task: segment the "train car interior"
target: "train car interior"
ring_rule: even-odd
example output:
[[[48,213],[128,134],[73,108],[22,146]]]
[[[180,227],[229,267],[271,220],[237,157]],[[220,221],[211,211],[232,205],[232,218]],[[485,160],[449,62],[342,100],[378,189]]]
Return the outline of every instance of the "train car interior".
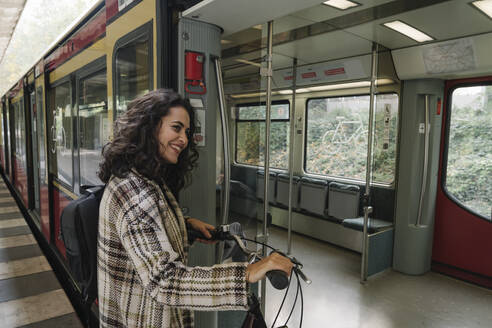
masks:
[[[266,281],[250,286],[259,295],[267,326],[342,327],[488,327],[492,321],[492,186],[492,0],[328,0],[214,0],[210,1],[100,0],[49,47],[45,55],[2,97],[0,159],[4,177],[25,216],[31,218],[38,238],[66,274],[66,287],[79,297],[82,289],[71,267],[72,250],[60,234],[60,215],[67,204],[81,195],[87,186],[101,184],[97,174],[103,146],[112,139],[113,125],[132,99],[156,88],[171,87],[189,99],[196,112],[198,130],[194,137],[200,156],[191,184],[177,196],[183,213],[217,226],[239,221],[247,238],[268,244],[300,260],[313,283],[304,287],[301,311],[288,312],[299,292],[294,283],[287,295],[283,312],[276,314],[285,294]],[[195,327],[239,327],[246,314],[242,312],[196,312]],[[225,249],[222,245],[192,245],[189,265],[211,265],[222,262]],[[86,326],[97,326],[97,300],[82,317]],[[77,309],[83,309],[83,302],[70,295]]]
[[[263,219],[266,213],[270,234],[267,239],[280,249],[310,257],[306,264],[319,281],[307,288],[310,318],[304,318],[307,327],[326,320],[334,326],[403,326],[419,307],[411,293],[418,274],[422,286],[414,291],[425,304],[438,311],[436,290],[449,287],[449,280],[433,273],[429,269],[490,287],[491,264],[486,255],[491,248],[490,189],[484,179],[474,182],[474,200],[465,196],[459,189],[469,182],[455,171],[466,156],[460,148],[469,148],[453,133],[475,100],[480,122],[490,128],[490,91],[492,20],[470,1],[422,1],[411,3],[403,1],[329,1],[282,14],[292,8],[274,2],[242,5],[219,1],[189,9],[182,16],[215,24],[222,28],[221,45],[223,84],[229,118],[230,180],[230,220],[243,222],[249,233],[263,237]],[[419,317],[425,326],[467,325],[462,306],[451,309],[454,319],[438,324],[435,318]],[[282,295],[269,287],[267,294],[267,317],[272,321]],[[406,314],[399,318],[387,306],[397,294],[382,296],[393,287],[409,297],[399,297],[398,305]],[[483,161],[486,175],[490,175],[490,145],[473,149]],[[344,290],[359,278],[369,284],[340,299],[337,289]],[[265,127],[268,123],[270,127],[270,147],[268,180],[265,175]],[[484,295],[478,292],[472,302],[485,311]],[[241,21],[223,11],[236,10],[239,5],[243,12]],[[464,259],[463,247],[475,254],[476,260]],[[371,206],[368,222],[364,232],[364,212],[367,205]],[[266,121],[267,102],[271,102],[270,123]],[[272,17],[270,33],[268,23],[259,17]],[[460,214],[449,208],[451,202]],[[457,112],[453,122],[451,108]],[[269,205],[264,212],[265,197]]]

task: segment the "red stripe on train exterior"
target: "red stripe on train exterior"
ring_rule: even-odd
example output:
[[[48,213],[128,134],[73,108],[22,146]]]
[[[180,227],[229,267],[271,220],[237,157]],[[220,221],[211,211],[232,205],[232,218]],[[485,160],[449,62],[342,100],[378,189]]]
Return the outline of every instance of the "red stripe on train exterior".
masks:
[[[106,10],[101,10],[73,35],[61,46],[51,53],[44,61],[45,67],[45,71],[51,71],[60,66],[69,59],[74,56],[104,35],[106,31]]]

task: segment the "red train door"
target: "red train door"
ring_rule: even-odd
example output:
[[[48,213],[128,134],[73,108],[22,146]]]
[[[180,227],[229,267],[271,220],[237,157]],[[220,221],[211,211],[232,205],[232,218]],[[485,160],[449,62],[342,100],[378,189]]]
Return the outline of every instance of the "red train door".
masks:
[[[492,190],[490,177],[492,173],[492,77],[461,80],[453,80],[446,83],[446,97],[444,107],[444,124],[440,158],[439,181],[437,194],[433,251],[433,270],[488,287],[492,287],[492,222],[491,218]]]

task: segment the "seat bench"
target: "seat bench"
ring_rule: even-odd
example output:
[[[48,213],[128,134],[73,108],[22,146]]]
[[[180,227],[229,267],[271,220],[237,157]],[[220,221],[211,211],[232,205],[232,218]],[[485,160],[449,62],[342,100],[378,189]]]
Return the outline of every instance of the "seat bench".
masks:
[[[390,222],[374,218],[369,218],[368,223],[368,233],[370,234],[378,232],[386,229],[393,226],[392,222]],[[364,217],[359,217],[357,218],[350,218],[342,220],[342,225],[347,228],[354,229],[354,230],[363,231]]]

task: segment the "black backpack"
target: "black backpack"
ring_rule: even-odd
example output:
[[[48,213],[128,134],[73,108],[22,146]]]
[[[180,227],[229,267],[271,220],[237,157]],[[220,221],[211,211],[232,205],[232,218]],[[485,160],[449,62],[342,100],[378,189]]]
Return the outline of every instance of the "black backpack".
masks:
[[[89,308],[97,297],[97,250],[99,207],[105,186],[100,184],[99,186],[82,186],[82,195],[77,199],[70,202],[63,210],[61,216],[61,237],[65,245],[68,262],[73,276],[81,290],[82,298],[85,303]]]

